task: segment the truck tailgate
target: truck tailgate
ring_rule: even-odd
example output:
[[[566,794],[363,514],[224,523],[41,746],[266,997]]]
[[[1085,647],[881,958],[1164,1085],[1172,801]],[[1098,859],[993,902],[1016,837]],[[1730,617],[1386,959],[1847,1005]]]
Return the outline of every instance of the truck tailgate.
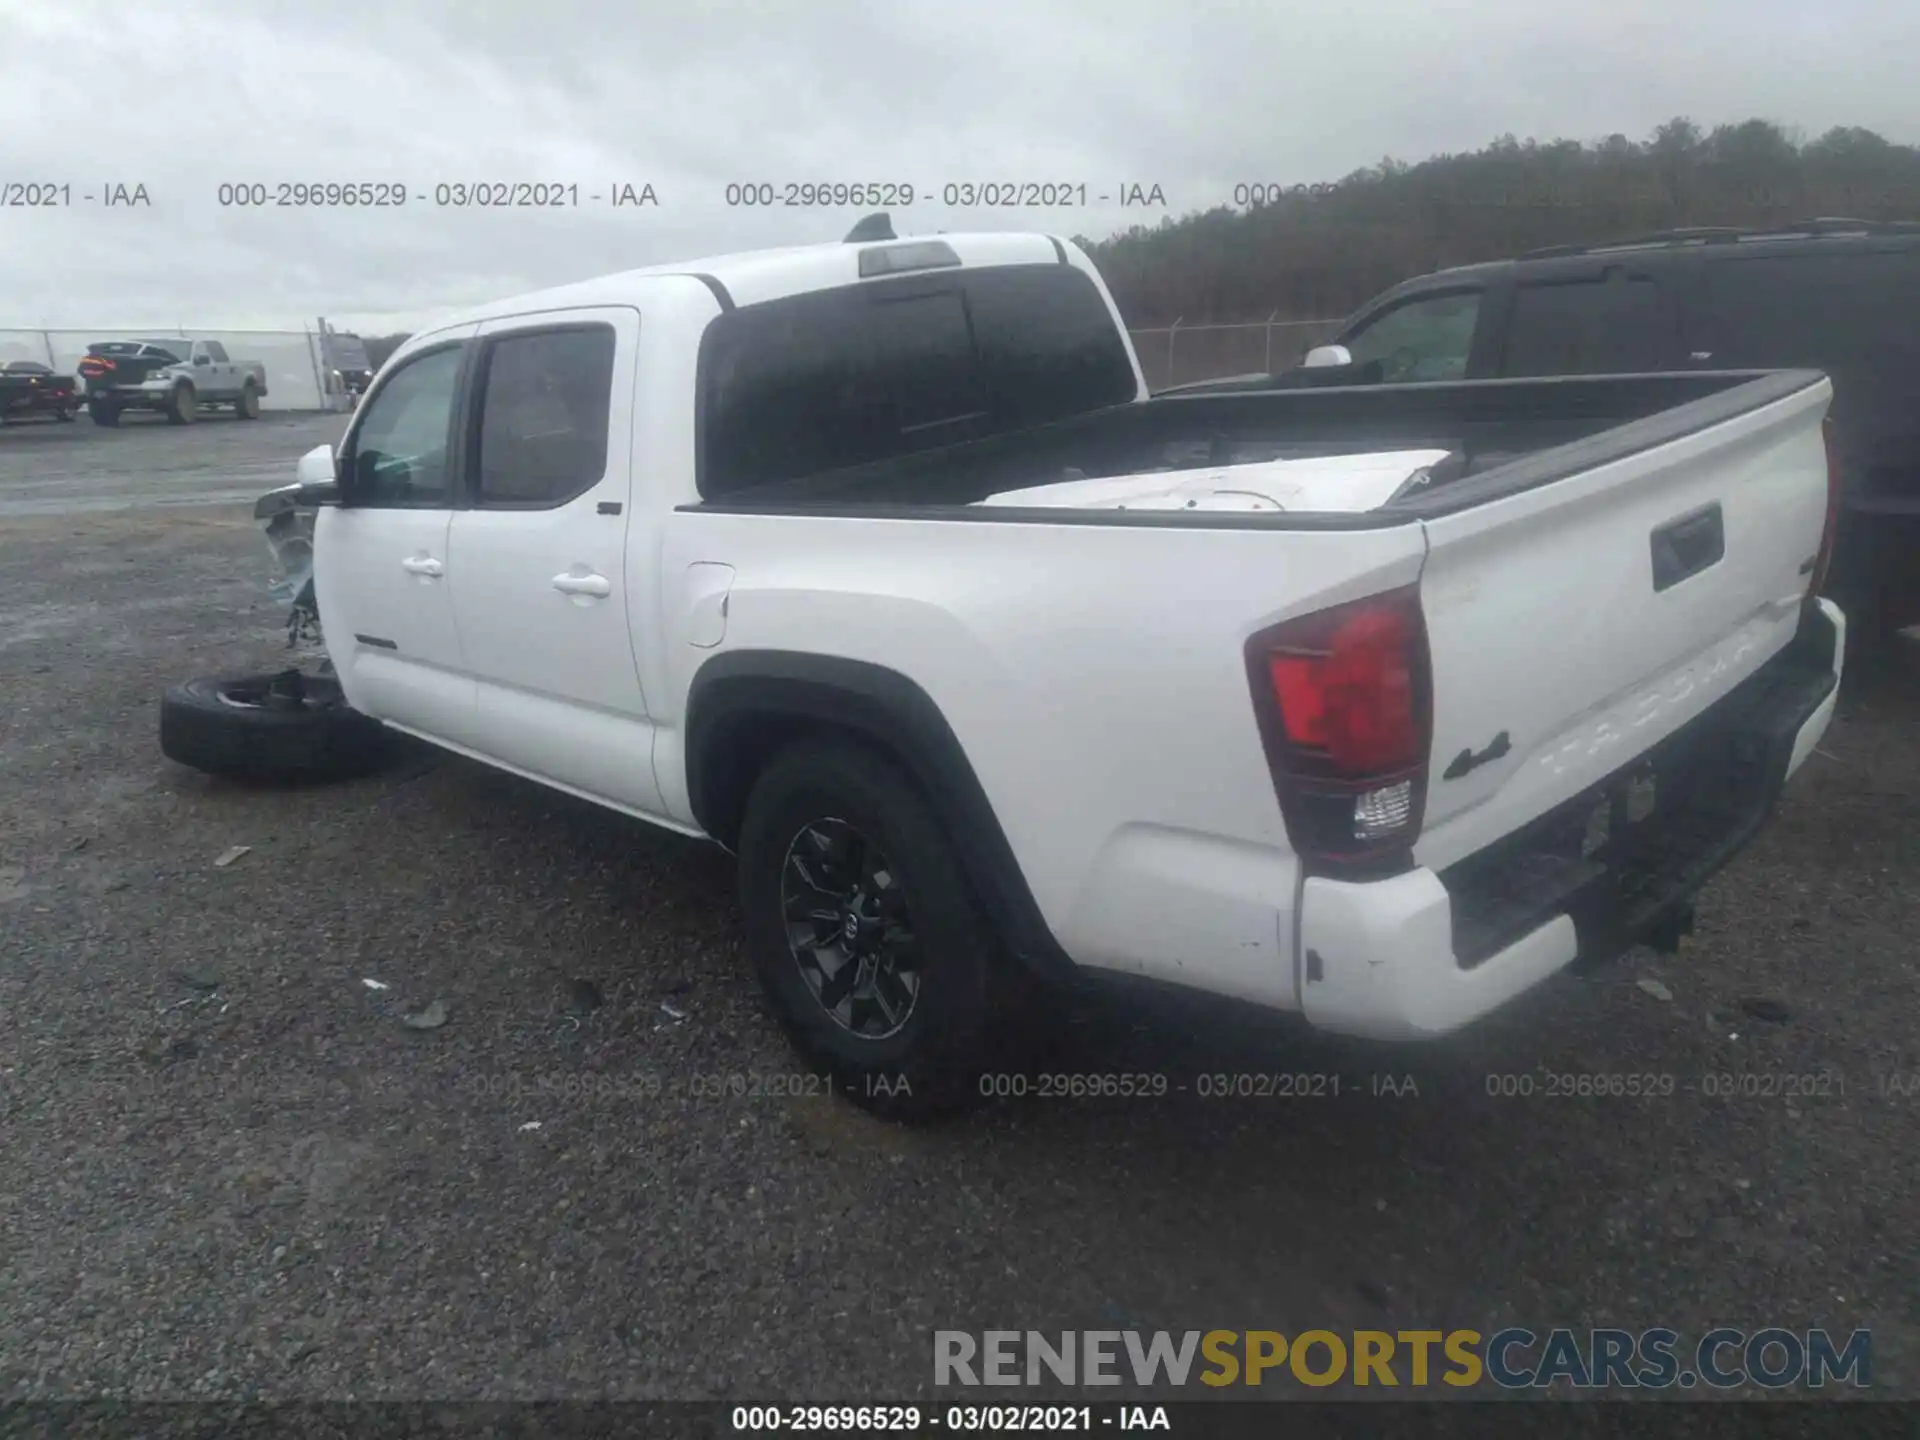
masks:
[[[1549,483],[1426,519],[1429,552],[1420,583],[1432,663],[1433,721],[1426,818],[1414,858],[1438,872],[1598,786],[1683,729],[1781,651],[1795,635],[1827,514],[1827,460],[1822,425],[1832,391],[1823,378],[1758,407]]]

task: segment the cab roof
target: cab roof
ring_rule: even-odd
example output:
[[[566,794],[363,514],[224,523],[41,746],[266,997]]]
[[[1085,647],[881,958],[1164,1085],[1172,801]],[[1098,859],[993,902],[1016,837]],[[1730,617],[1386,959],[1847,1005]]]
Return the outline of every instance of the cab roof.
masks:
[[[678,277],[696,280],[726,297],[722,305],[748,305],[861,282],[860,256],[863,252],[937,241],[958,254],[961,268],[1069,262],[1067,249],[1055,238],[1041,233],[984,232],[905,237],[868,244],[841,242],[741,252],[634,269],[495,301],[444,317],[435,323],[433,331],[535,311],[627,303],[637,287],[659,278]]]

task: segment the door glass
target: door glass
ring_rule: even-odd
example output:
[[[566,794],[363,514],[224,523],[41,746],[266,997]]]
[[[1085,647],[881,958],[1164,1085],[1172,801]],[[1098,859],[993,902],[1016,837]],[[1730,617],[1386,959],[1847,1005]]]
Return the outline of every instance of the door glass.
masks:
[[[1481,300],[1478,290],[1433,296],[1411,301],[1380,316],[1345,342],[1356,365],[1379,362],[1382,380],[1390,383],[1460,379],[1465,375]]]
[[[449,504],[447,442],[463,347],[451,346],[422,356],[398,369],[364,408],[353,442],[350,503],[359,507],[429,507]]]
[[[479,445],[480,504],[508,507],[557,506],[591,489],[605,475],[615,339],[611,326],[506,336],[495,343],[486,367]]]
[[[1539,376],[1643,373],[1667,368],[1675,354],[1674,332],[1653,279],[1615,277],[1603,280],[1523,284],[1517,289],[1501,373],[1511,376]]]

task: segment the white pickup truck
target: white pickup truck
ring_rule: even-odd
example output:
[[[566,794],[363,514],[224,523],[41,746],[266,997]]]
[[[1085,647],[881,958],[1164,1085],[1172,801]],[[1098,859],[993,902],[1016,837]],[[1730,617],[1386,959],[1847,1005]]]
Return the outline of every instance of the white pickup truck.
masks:
[[[230,405],[240,420],[258,419],[261,399],[268,394],[266,371],[260,362],[231,360],[220,341],[179,338],[93,342],[77,367],[84,382],[89,416],[97,425],[116,426],[124,410],[141,409],[162,412],[171,424],[191,423],[207,405]]]
[[[1845,621],[1818,593],[1833,511],[1823,423],[1831,386],[1819,372],[1594,377],[1150,397],[1111,297],[1083,252],[1043,234],[975,234],[807,247],[642,270],[490,305],[410,339],[382,369],[339,447],[310,453],[278,506],[315,504],[313,589],[336,676],[193,681],[163,702],[162,744],[174,758],[228,774],[345,770],[368,759],[383,725],[737,853],[748,955],[797,1046],[864,1102],[906,1113],[966,1102],[1011,1018],[1052,980],[1098,972],[1185,985],[1288,1011],[1333,1031],[1406,1039],[1452,1032],[1572,964],[1680,941],[1698,887],[1752,837],[1831,719]]]

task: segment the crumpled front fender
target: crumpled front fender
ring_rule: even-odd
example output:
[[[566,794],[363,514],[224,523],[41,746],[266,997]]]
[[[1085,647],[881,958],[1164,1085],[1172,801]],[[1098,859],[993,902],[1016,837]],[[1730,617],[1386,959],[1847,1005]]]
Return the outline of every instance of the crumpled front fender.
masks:
[[[299,483],[273,489],[255,502],[254,517],[261,524],[282,576],[269,587],[275,598],[290,601],[289,644],[322,641],[313,584],[313,537],[316,508],[298,504]]]

